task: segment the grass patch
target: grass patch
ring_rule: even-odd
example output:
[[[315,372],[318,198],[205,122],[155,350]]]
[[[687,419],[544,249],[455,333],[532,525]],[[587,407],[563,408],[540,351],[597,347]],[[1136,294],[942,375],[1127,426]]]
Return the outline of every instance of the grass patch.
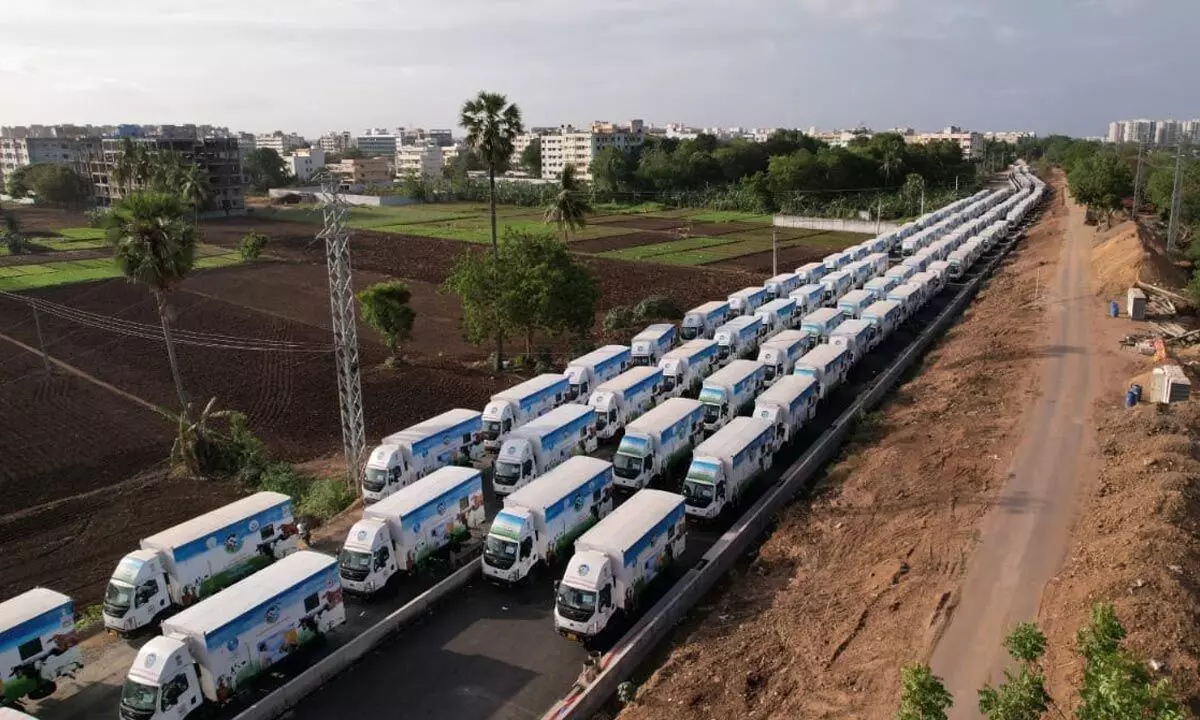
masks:
[[[82,227],[78,228],[68,228],[55,231],[59,236],[73,240],[103,240],[107,237],[105,230],[96,228]]]
[[[674,240],[669,240],[664,242],[619,249],[602,253],[601,257],[629,260],[659,259],[661,257],[688,251],[734,243],[744,242],[740,239],[728,237],[716,237],[698,236]]]
[[[772,242],[769,229],[758,229],[749,231],[711,237],[701,236],[616,250],[600,254],[604,257],[627,260],[645,260],[667,264],[692,266],[713,263],[771,250]],[[868,236],[852,233],[825,232],[777,242],[780,249],[804,245],[826,250],[838,250],[860,241]]]
[[[119,277],[123,275],[111,257],[9,266],[0,266],[0,290],[13,291],[80,283]],[[199,269],[222,267],[241,263],[240,256],[225,249],[201,245],[198,249],[198,256],[194,268]]]
[[[689,216],[691,220],[699,222],[737,222],[770,224],[772,221],[772,216],[765,214],[759,214],[735,211],[709,211]]]
[[[75,619],[75,630],[82,631],[103,623],[103,606],[100,604],[94,604],[88,606],[78,613]]]
[[[355,501],[358,497],[342,477],[313,478],[297,473],[293,467],[285,463],[273,463],[262,472],[257,486],[259,490],[283,493],[294,499],[296,514],[311,516],[325,522],[335,516]]]
[[[373,227],[373,231],[429,237],[475,243],[490,243],[490,221],[485,217],[434,223],[389,225]],[[533,233],[552,233],[559,235],[557,226],[545,223],[539,216],[529,219],[498,219],[497,229],[501,236],[507,227],[520,232]],[[571,241],[615,236],[629,234],[636,231],[627,228],[611,227],[604,225],[594,225],[570,234]]]

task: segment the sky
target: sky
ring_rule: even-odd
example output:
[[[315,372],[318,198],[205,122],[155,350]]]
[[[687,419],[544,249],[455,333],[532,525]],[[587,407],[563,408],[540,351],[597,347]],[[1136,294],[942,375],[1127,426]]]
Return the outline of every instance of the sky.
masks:
[[[585,125],[593,120],[679,122],[700,126],[839,128],[865,123],[876,129],[900,126],[930,131],[952,124],[978,130],[1029,130],[1085,136],[1105,134],[1109,120],[1142,117],[1200,118],[1200,44],[1194,41],[1200,15],[1198,0],[529,0],[4,0],[0,2],[0,125],[75,123],[207,123],[255,133],[281,129],[314,137],[327,130],[406,126],[453,127],[462,101],[482,89],[504,93],[522,108],[526,126]]]

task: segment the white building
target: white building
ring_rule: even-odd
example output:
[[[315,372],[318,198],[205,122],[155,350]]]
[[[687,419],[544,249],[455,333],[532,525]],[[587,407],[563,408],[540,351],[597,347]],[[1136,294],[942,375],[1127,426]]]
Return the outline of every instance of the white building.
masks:
[[[330,131],[320,136],[318,143],[321,149],[326,153],[343,153],[352,146],[352,137],[350,132],[346,131]]]
[[[379,134],[374,130],[368,130],[366,134],[355,137],[353,145],[361,151],[365,156],[381,156],[394,157],[399,146],[397,136],[389,134]]]
[[[564,167],[568,164],[574,165],[580,179],[591,181],[590,165],[593,158],[602,151],[611,147],[626,152],[643,144],[645,136],[644,122],[635,118],[627,127],[605,122],[594,122],[590,130],[586,131],[563,125],[558,132],[545,135],[541,137],[542,161],[542,179],[556,179],[560,177]]]
[[[409,177],[425,179],[436,179],[441,177],[444,164],[443,148],[433,139],[429,139],[423,145],[402,147],[395,153],[396,177]]]
[[[101,152],[101,142],[99,138],[3,137],[0,141],[0,190],[3,190],[3,178],[20,167],[38,164],[48,164],[65,166],[79,169],[91,157],[99,156]]]
[[[290,154],[283,157],[291,172],[299,181],[304,182],[310,180],[316,171],[325,166],[325,151],[319,147],[297,149]]]
[[[1125,127],[1125,123],[1120,121],[1114,121],[1109,124],[1107,137],[1107,141],[1113,143],[1120,143],[1124,141]]]
[[[984,140],[1003,142],[1009,144],[1018,144],[1021,139],[1028,138],[1037,138],[1036,133],[1031,131],[991,131],[983,133]]]
[[[255,147],[259,149],[266,148],[272,149],[282,156],[287,154],[298,148],[305,148],[309,146],[304,138],[294,133],[285,133],[281,131],[275,131],[269,134],[260,134],[255,137]]]
[[[905,142],[916,144],[926,144],[937,141],[947,141],[956,143],[960,147],[963,157],[968,160],[980,158],[984,152],[984,142],[983,135],[978,132],[965,131],[956,126],[948,126],[940,132],[928,133],[919,133],[905,136]]]

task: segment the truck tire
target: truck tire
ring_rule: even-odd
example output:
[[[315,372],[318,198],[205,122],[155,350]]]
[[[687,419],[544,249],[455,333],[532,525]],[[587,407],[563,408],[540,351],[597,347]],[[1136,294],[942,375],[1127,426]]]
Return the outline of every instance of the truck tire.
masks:
[[[28,693],[28,697],[33,700],[39,700],[47,697],[53,694],[57,688],[56,682],[52,681],[48,681],[37,686]]]

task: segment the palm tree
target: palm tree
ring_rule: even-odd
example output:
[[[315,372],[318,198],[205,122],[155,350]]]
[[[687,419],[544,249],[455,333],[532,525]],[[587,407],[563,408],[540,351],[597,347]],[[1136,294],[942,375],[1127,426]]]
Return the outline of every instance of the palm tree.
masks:
[[[191,403],[187,404],[178,416],[167,416],[178,422],[177,435],[171,448],[171,461],[173,465],[185,467],[193,476],[202,475],[208,464],[211,448],[212,437],[218,433],[209,426],[213,420],[228,420],[234,415],[233,411],[225,410],[214,410],[217,399],[213,396],[197,417],[193,421]]]
[[[882,155],[880,167],[880,171],[883,173],[888,184],[890,184],[893,176],[900,171],[903,166],[903,158],[898,149],[889,149]]]
[[[568,240],[570,231],[575,231],[586,226],[586,216],[594,211],[581,191],[574,164],[566,164],[562,171],[558,190],[545,212],[545,222],[557,224],[563,235],[564,243]]]
[[[126,194],[132,192],[135,187],[148,183],[154,173],[155,162],[150,153],[145,146],[139,143],[135,143],[127,137],[122,139],[121,148],[116,159],[112,173],[113,184],[119,187]]]
[[[207,202],[211,195],[210,179],[208,173],[197,164],[191,163],[182,169],[178,177],[179,185],[177,189],[183,200],[194,207],[194,222],[198,223],[198,214],[201,207]]]
[[[499,258],[496,211],[496,172],[507,168],[514,152],[513,141],[524,131],[519,107],[514,103],[509,104],[505,95],[481,91],[475,98],[465,102],[461,110],[460,124],[467,132],[467,142],[488,170],[489,186],[489,209],[493,258]],[[503,365],[503,334],[498,332],[496,366],[499,371]]]
[[[123,274],[130,280],[147,285],[155,298],[174,381],[184,417],[190,416],[190,407],[181,379],[171,333],[171,321],[167,293],[182,281],[193,267],[196,248],[196,229],[187,217],[187,208],[178,194],[162,192],[135,192],[122,199],[107,216],[105,221],[108,239],[114,250],[114,257]]]

